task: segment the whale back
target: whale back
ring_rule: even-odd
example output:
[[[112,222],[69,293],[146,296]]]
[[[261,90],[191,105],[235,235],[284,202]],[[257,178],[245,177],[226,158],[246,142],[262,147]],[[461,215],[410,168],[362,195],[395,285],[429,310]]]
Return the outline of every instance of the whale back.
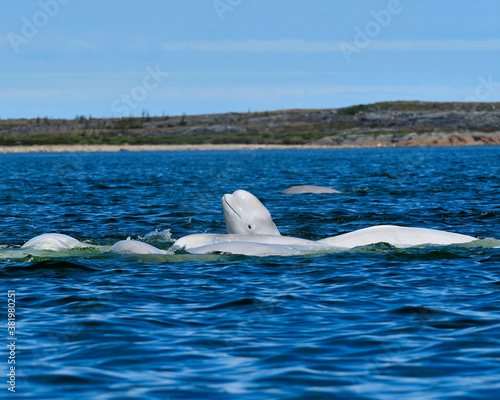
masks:
[[[283,191],[282,193],[287,194],[323,194],[342,193],[339,191],[331,188],[319,186],[307,185],[299,185],[297,186],[293,186]]]
[[[261,203],[259,199],[249,192],[242,190],[238,190],[231,194],[225,194],[222,199],[223,212],[225,219],[227,232],[230,234],[256,234],[279,235],[281,234],[274,223],[270,214],[266,207]]]
[[[85,248],[90,246],[79,241],[75,239],[70,236],[64,234],[52,233],[47,233],[49,234],[44,234],[34,237],[24,244],[21,248],[24,249],[42,250],[57,251],[69,250],[77,248]]]
[[[165,252],[153,246],[146,243],[134,240],[129,239],[125,240],[122,240],[116,243],[110,248],[109,252],[113,253],[130,254],[165,254]]]
[[[423,228],[417,228],[388,225],[379,225],[358,230],[348,233],[319,240],[318,242],[326,245],[350,248],[384,242],[400,248],[427,245],[447,245],[467,243],[477,240],[470,236],[438,230]]]

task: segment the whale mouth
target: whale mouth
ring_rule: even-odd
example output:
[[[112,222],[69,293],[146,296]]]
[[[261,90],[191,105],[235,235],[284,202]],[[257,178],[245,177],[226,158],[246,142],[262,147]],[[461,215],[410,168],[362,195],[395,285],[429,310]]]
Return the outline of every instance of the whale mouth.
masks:
[[[224,195],[222,199],[224,204],[222,205],[226,205],[238,218],[242,219],[241,215],[231,206],[226,197],[227,195],[228,194]]]

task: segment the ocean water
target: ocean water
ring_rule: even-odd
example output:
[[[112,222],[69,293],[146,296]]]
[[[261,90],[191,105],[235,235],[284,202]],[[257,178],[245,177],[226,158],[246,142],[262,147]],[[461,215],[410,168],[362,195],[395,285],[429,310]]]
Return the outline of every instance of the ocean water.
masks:
[[[4,307],[0,365],[2,398],[71,399],[443,399],[497,399],[500,392],[500,248],[500,201],[500,147],[449,148],[179,152],[66,154],[0,154],[0,277]],[[241,188],[250,191],[263,201],[283,234],[316,240],[382,223],[439,229],[471,235],[483,239],[473,245],[397,249],[383,243],[336,254],[271,257],[216,255],[193,256],[182,251],[160,256],[117,255],[95,250],[77,250],[64,253],[21,251],[20,246],[35,235],[50,232],[64,233],[103,248],[129,236],[169,250],[174,240],[187,234],[225,232],[220,197]],[[280,191],[297,184],[326,185],[344,192],[336,195],[284,195]],[[15,291],[15,364],[8,364],[10,341],[7,323],[8,291]],[[8,391],[8,367],[15,365],[15,393]]]

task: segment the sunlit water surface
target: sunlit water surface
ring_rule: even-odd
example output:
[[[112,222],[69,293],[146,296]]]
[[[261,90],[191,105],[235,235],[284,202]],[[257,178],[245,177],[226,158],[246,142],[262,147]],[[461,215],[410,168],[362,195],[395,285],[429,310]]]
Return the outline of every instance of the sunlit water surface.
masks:
[[[500,147],[488,148],[244,151],[0,155],[0,276],[4,298],[3,349],[7,343],[7,290],[16,290],[16,394],[7,392],[7,351],[0,362],[2,397],[54,399],[497,399],[500,392],[500,249],[494,248],[500,238]],[[175,239],[190,233],[225,232],[220,196],[238,189],[250,190],[264,202],[283,234],[315,240],[382,223],[446,230],[485,239],[477,245],[396,249],[384,243],[337,254],[284,257],[253,257],[222,255],[193,256],[181,251],[165,256],[116,255],[100,250],[82,250],[63,253],[22,251],[19,246],[36,235],[49,232],[64,233],[103,248],[129,236],[168,250]],[[324,185],[344,191],[337,195],[284,195],[281,191],[295,184]]]

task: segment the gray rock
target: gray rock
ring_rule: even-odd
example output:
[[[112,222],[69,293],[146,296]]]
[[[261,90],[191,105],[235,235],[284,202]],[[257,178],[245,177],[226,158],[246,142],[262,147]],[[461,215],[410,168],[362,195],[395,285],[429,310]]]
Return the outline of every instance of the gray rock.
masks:
[[[411,133],[410,133],[401,137],[400,140],[401,141],[406,141],[413,140],[419,137],[419,135],[417,133],[413,132]]]
[[[395,135],[391,134],[381,134],[376,137],[377,141],[378,141],[381,143],[392,143],[396,141]]]
[[[173,133],[177,135],[196,134],[200,135],[213,134],[238,133],[245,133],[249,131],[246,128],[238,126],[230,125],[214,125],[210,126],[196,126],[192,127],[179,131]]]
[[[310,144],[321,146],[337,146],[341,145],[344,141],[344,138],[337,135],[332,135],[334,136],[328,136],[309,143]]]
[[[346,144],[357,144],[359,143],[372,141],[374,140],[374,136],[369,134],[353,134],[347,137],[346,137],[343,143]]]

